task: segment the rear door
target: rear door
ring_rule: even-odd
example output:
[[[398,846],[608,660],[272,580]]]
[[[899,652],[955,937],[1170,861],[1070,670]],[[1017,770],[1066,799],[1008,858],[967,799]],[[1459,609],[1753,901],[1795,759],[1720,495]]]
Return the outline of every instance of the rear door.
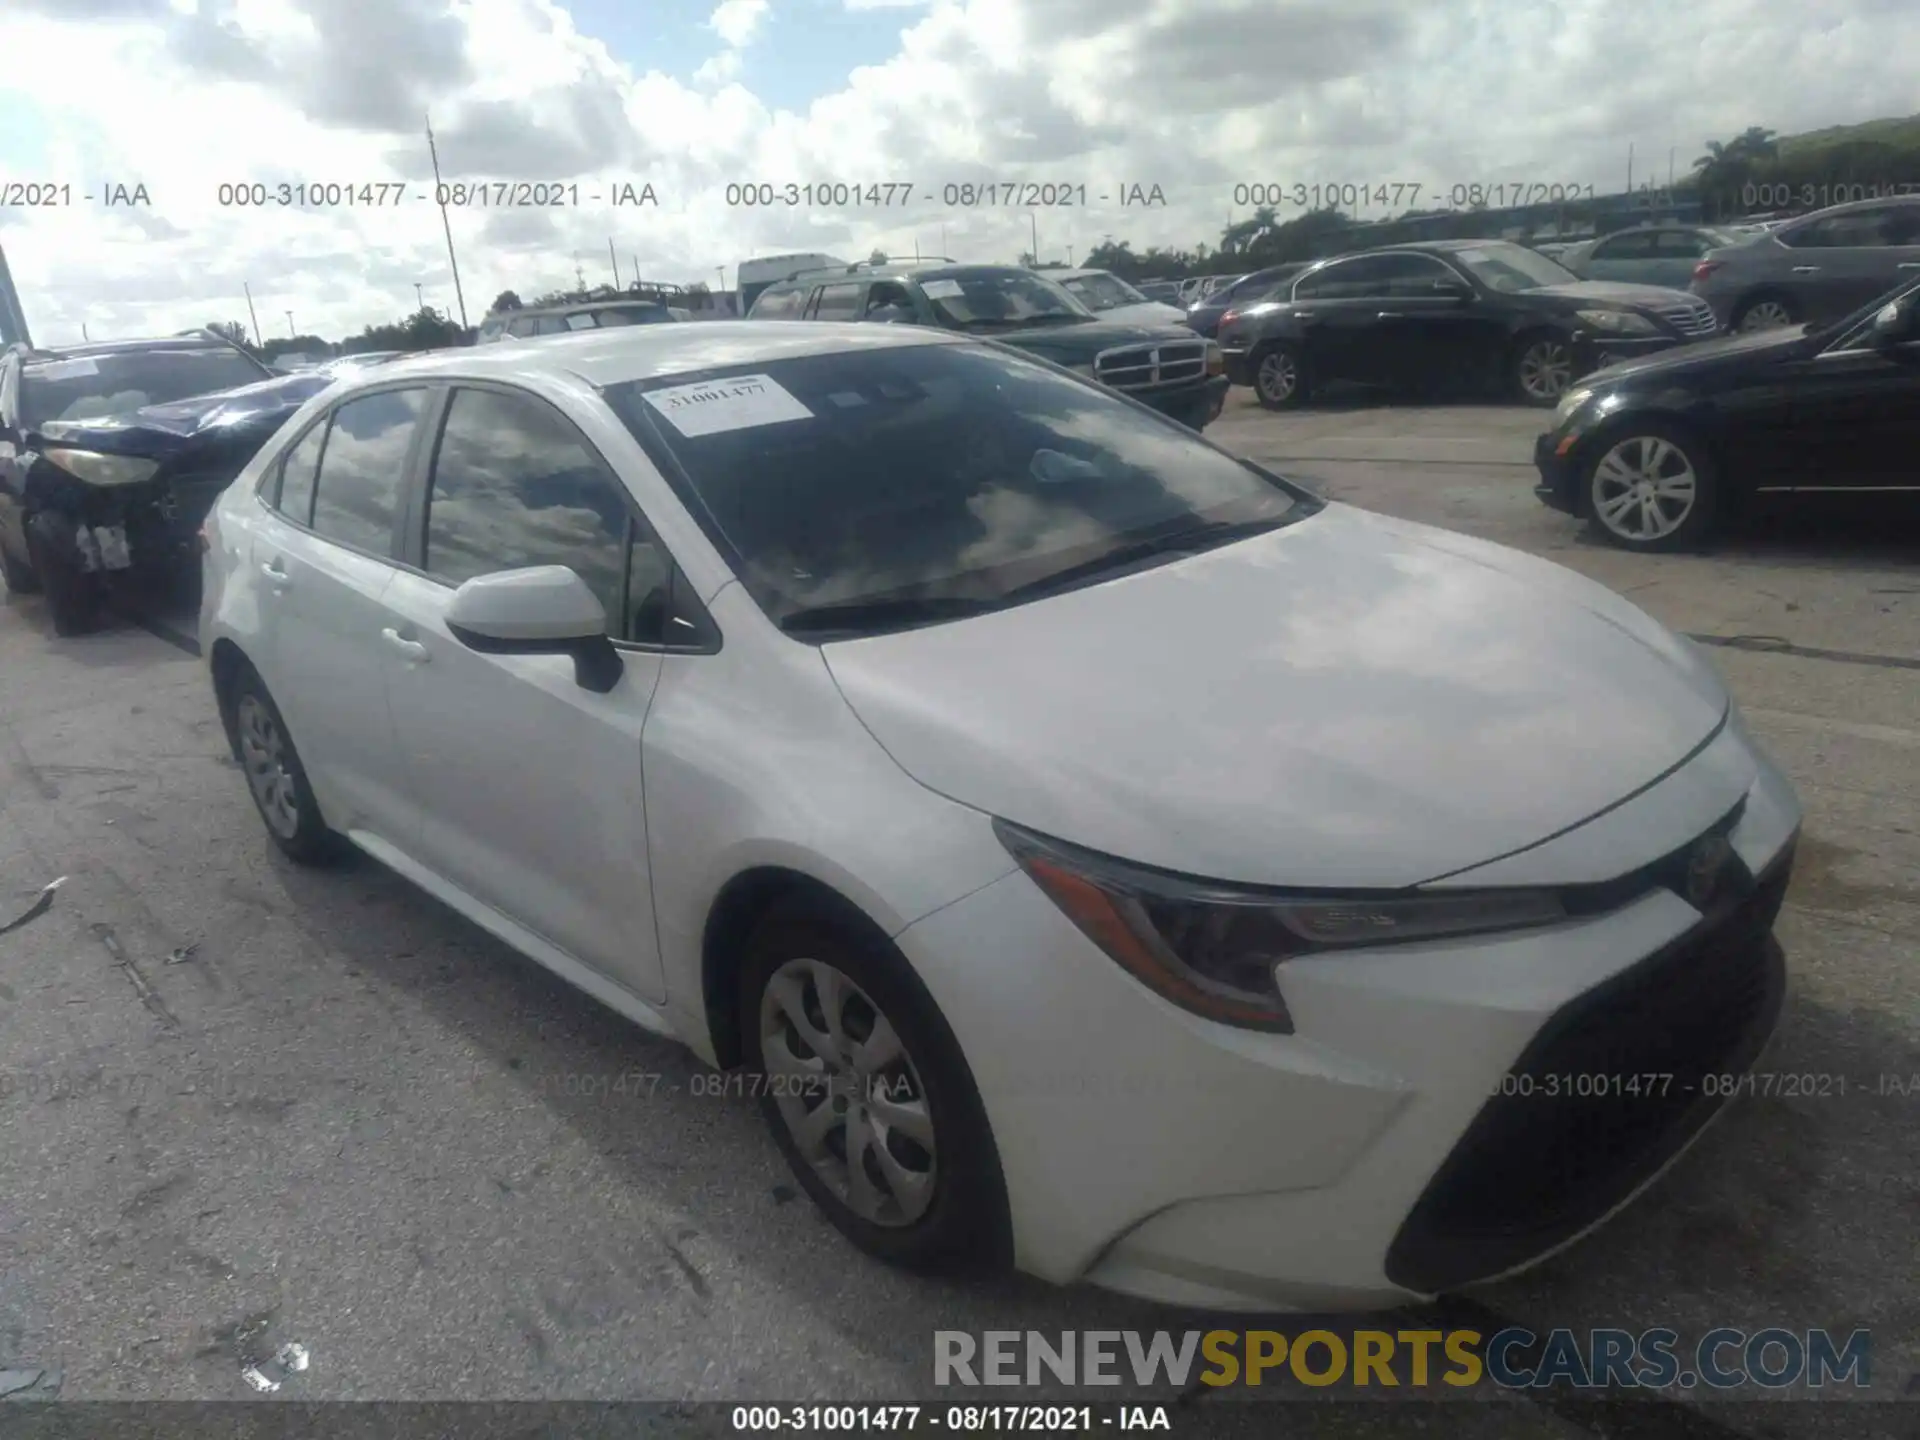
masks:
[[[1786,288],[1801,305],[1801,318],[1817,324],[1839,319],[1920,272],[1920,207],[1887,203],[1821,216],[1804,225],[1780,231],[1777,238],[1792,252]]]
[[[400,386],[359,394],[312,425],[268,476],[260,497],[267,507],[255,526],[251,545],[252,587],[260,603],[260,652],[253,658],[288,726],[330,825],[344,832],[365,831],[406,850],[418,820],[383,685],[384,633],[396,623],[383,598],[396,572],[393,559],[405,476],[414,456],[429,392],[424,386]]]
[[[1293,288],[1291,306],[1308,372],[1316,379],[1384,383],[1392,377],[1392,365],[1381,341],[1379,315],[1385,298],[1386,276],[1391,269],[1381,256],[1361,256],[1337,261],[1300,278]]]
[[[1650,229],[1619,232],[1596,241],[1579,272],[1586,279],[1640,283],[1665,283],[1651,281],[1653,266],[1656,232]]]
[[[677,572],[610,468],[585,436],[549,402],[516,387],[462,381],[451,393],[410,533],[408,559],[387,596],[399,618],[394,645],[382,661],[400,742],[423,812],[415,854],[422,863],[472,897],[650,1001],[664,996],[648,880],[641,733],[670,638]],[[479,575],[546,563],[570,566],[601,599],[624,664],[622,679],[605,695],[581,687],[568,656],[483,654],[456,641],[444,618],[458,585]]]

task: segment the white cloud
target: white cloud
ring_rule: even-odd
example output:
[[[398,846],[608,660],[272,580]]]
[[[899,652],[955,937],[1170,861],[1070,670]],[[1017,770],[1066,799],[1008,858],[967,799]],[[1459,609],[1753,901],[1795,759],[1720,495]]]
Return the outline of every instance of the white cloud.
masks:
[[[751,42],[764,22],[769,8],[768,0],[721,0],[710,16],[709,25],[730,48],[739,49]]]
[[[1429,198],[1455,183],[1573,182],[1617,189],[1633,145],[1638,177],[1686,169],[1705,142],[1759,123],[1784,132],[1920,111],[1920,6],[1899,0],[1441,0],[1422,8],[1375,0],[938,0],[903,16],[898,52],[798,111],[777,109],[742,85],[738,49],[761,32],[766,0],[726,0],[709,21],[726,48],[684,78],[633,68],[578,31],[560,0],[180,0],[9,0],[0,7],[0,53],[8,57],[8,179],[23,169],[97,193],[106,181],[146,184],[150,212],[73,207],[0,213],[0,235],[38,340],[161,330],[244,316],[248,281],[265,327],[348,332],[412,309],[416,280],[443,309],[455,303],[421,124],[430,111],[446,178],[562,182],[559,206],[507,209],[473,203],[451,215],[470,320],[503,288],[527,293],[609,275],[609,238],[627,279],[635,257],[648,277],[692,282],[756,253],[814,250],[1012,259],[1030,243],[1026,211],[946,205],[945,184],[1029,178],[1084,188],[1088,201],[1037,214],[1042,251],[1081,255],[1108,234],[1144,246],[1218,239],[1240,182],[1421,184]],[[755,181],[914,185],[908,205],[729,207],[727,185]],[[404,186],[402,205],[292,208],[222,204],[222,184],[289,184]],[[652,183],[658,209],[612,209],[605,200],[617,182]],[[1167,209],[1122,209],[1114,198],[1123,184],[1161,185]]]

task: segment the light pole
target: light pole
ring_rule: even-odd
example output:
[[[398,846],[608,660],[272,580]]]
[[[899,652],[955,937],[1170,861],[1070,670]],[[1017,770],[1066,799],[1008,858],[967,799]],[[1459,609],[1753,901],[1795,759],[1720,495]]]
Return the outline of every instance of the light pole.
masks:
[[[416,293],[417,309],[424,310],[423,288],[420,282],[414,282],[414,286]]]
[[[285,312],[289,327],[290,338],[297,338],[297,332],[294,326],[293,313],[290,309]]]

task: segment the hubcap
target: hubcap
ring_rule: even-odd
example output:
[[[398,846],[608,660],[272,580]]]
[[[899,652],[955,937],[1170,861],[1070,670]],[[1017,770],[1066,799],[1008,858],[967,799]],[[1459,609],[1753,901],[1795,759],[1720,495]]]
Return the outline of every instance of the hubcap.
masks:
[[[1679,447],[1658,436],[1637,436],[1619,442],[1599,461],[1594,474],[1592,499],[1595,513],[1610,532],[1632,541],[1656,540],[1671,534],[1687,519],[1698,499],[1698,480],[1689,459]]]
[[[826,962],[798,958],[783,965],[769,980],[760,1004],[761,1049],[769,1089],[781,1119],[803,1157],[853,1213],[877,1226],[904,1227],[920,1219],[933,1199],[937,1150],[925,1089],[897,1031],[877,1005],[848,976]]]
[[[1297,386],[1297,371],[1292,357],[1280,351],[1264,357],[1257,372],[1260,391],[1268,399],[1282,401],[1291,398]]]
[[[255,696],[242,697],[237,715],[242,764],[255,801],[268,826],[282,838],[290,839],[299,826],[297,787],[289,765],[285,738],[270,712]]]
[[[1534,399],[1543,400],[1558,399],[1572,379],[1572,360],[1568,347],[1556,341],[1542,340],[1530,345],[1522,355],[1519,368],[1520,381],[1525,392]]]
[[[1740,327],[1743,332],[1783,327],[1792,323],[1791,317],[1784,305],[1775,301],[1762,301],[1751,307],[1744,315]]]

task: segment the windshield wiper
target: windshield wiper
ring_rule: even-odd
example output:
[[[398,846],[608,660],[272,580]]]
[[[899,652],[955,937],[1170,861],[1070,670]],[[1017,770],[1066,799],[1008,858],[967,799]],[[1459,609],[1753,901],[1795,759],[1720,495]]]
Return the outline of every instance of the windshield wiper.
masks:
[[[1012,589],[1004,598],[1015,601],[1037,598],[1090,579],[1119,572],[1151,560],[1192,555],[1277,529],[1300,517],[1304,506],[1297,504],[1287,512],[1252,520],[1229,522],[1205,522],[1184,529],[1123,544],[1094,557]]]
[[[780,630],[791,635],[815,637],[838,633],[861,634],[964,618],[999,608],[1003,602],[999,597],[961,596],[895,596],[864,599],[796,609],[781,617],[778,623]]]

